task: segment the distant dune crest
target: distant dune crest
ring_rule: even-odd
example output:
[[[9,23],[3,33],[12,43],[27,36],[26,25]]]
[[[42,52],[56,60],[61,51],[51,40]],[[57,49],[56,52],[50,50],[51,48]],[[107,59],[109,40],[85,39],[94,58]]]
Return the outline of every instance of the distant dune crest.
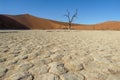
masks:
[[[29,14],[23,14],[21,15],[0,15],[0,29],[46,29],[44,30],[49,29],[66,29],[68,28],[68,24],[66,22],[62,22],[51,20],[40,18],[33,16]],[[120,22],[116,21],[110,21],[102,23],[92,25],[78,24],[72,24],[72,29],[79,30],[120,30]]]

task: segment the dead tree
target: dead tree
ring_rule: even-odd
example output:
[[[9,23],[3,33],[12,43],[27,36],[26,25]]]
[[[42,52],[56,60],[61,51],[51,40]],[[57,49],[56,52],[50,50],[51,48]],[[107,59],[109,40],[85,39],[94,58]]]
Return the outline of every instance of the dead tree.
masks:
[[[75,17],[76,19],[77,15],[77,8],[76,11],[71,17],[70,14],[70,13],[67,9],[67,14],[63,15],[68,18],[68,29],[70,30],[72,26],[72,23]]]

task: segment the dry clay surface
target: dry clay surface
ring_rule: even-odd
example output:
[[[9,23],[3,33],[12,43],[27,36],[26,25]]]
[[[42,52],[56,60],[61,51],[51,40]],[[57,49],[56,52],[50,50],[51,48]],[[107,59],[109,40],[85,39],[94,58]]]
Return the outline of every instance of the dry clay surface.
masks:
[[[3,31],[1,29],[0,34],[0,80],[120,80],[120,31],[91,31],[63,30],[30,30],[24,31],[26,30],[16,31],[9,31],[11,30]]]

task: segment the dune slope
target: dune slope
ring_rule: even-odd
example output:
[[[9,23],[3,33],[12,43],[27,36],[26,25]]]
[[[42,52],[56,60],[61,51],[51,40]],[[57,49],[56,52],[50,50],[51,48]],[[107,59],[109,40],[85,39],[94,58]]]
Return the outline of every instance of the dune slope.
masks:
[[[0,15],[0,29],[67,29],[68,25],[68,23],[62,22],[51,20],[40,18],[33,16],[29,14],[24,14],[22,15]],[[78,24],[74,24],[72,25],[72,29],[79,30],[120,30],[120,22],[114,21],[109,21],[107,22],[101,23],[92,25]]]

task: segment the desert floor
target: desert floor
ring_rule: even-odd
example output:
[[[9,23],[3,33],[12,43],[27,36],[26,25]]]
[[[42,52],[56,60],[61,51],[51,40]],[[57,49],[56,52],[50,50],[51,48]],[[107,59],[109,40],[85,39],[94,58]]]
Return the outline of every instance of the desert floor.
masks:
[[[24,30],[12,31],[8,30],[2,31],[1,29],[0,34],[0,80],[120,80],[120,31],[84,31],[70,30],[72,31],[66,30],[27,30],[29,31]]]

